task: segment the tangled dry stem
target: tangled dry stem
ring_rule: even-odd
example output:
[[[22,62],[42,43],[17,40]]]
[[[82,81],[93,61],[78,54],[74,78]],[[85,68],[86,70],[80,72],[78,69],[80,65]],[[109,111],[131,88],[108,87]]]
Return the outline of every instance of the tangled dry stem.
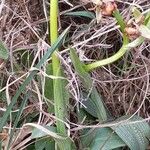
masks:
[[[0,69],[0,75],[6,82],[9,78],[9,83],[1,89],[1,92],[8,89],[8,95],[13,97],[13,94],[17,88],[22,82],[30,69],[30,64],[25,65],[21,60],[25,53],[33,54],[34,56],[38,53],[37,59],[40,59],[46,49],[48,43],[44,44],[48,38],[48,19],[46,9],[49,5],[48,1],[32,0],[27,1],[21,0],[7,0],[0,4],[0,15],[1,13],[0,22],[0,37],[6,44],[10,52],[10,58],[1,71]],[[138,47],[132,50],[123,57],[123,59],[110,65],[98,69],[92,73],[93,83],[97,88],[110,112],[116,117],[128,114],[137,114],[145,118],[149,118],[150,106],[150,87],[149,83],[150,67],[150,60],[149,62],[150,55],[149,51],[150,47],[150,42],[148,41]],[[95,22],[88,19],[78,18],[69,18],[66,23],[65,15],[63,17],[63,11],[71,11],[75,8],[82,10],[88,10],[88,8],[92,6],[91,4],[73,1],[69,4],[64,1],[60,1],[60,29],[59,27],[60,33],[67,25],[72,24],[71,33],[71,43],[78,53],[81,60],[87,63],[96,60],[102,59],[115,53],[120,47],[122,43],[122,38],[115,21],[113,17],[104,17],[98,25]],[[69,106],[71,110],[80,102],[81,94],[80,96],[81,84],[76,75],[70,66],[70,59],[68,53],[68,47],[59,53],[63,65],[66,70],[67,78],[69,82],[68,88],[75,100],[73,106]],[[37,85],[34,80],[34,84],[27,87],[35,94],[32,99],[30,99],[30,107],[24,108],[24,116],[27,116],[37,109],[36,113],[40,114],[39,123],[44,124],[50,122],[54,123],[54,119],[48,117],[42,113],[45,109],[45,101],[43,101],[44,97],[41,92],[41,87]],[[147,11],[150,7],[148,0],[127,0],[125,1],[117,0],[118,7],[125,19],[128,20],[131,18],[131,7],[134,5],[141,9],[142,12]],[[22,71],[15,72],[15,67],[17,67],[17,63],[21,63]],[[6,104],[1,104],[1,110],[5,111]],[[37,46],[39,39],[43,41],[43,45]],[[41,73],[40,75],[42,79],[46,76]],[[24,48],[27,52],[20,53]],[[16,111],[18,110],[18,106],[16,104]],[[23,133],[28,135],[28,131]],[[24,146],[24,141],[20,147]],[[71,120],[73,123],[75,120]]]

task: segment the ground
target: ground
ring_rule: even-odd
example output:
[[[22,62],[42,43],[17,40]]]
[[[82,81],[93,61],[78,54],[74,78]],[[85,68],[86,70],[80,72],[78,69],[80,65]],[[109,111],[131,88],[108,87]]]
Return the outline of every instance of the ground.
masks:
[[[0,67],[0,111],[1,117],[10,103],[18,88],[23,82],[28,74],[42,57],[51,45],[49,38],[49,1],[41,0],[2,0],[0,6],[0,39],[8,49],[9,54],[9,58],[5,60],[0,59],[1,66]],[[69,46],[73,47],[76,51],[81,61],[87,64],[96,60],[100,60],[111,56],[117,52],[122,46],[122,33],[121,33],[114,17],[112,16],[102,16],[99,23],[94,19],[87,17],[66,15],[66,13],[74,11],[86,11],[94,13],[95,15],[94,4],[90,2],[73,0],[67,1],[63,0],[59,2],[59,15],[58,19],[59,25],[59,34],[61,34],[67,27],[71,25],[67,39],[68,40],[60,49],[59,55],[62,67],[64,69],[65,77],[68,81],[67,88],[71,96],[70,102],[68,105],[70,113],[70,122],[78,124],[77,119],[76,106],[78,106],[82,96],[83,86],[75,71],[70,59],[69,50]],[[108,65],[97,68],[90,72],[94,86],[102,97],[104,103],[107,108],[109,113],[113,116],[113,120],[124,115],[138,115],[149,122],[150,110],[150,87],[149,83],[150,61],[150,52],[149,54],[150,42],[147,38],[143,43],[138,46],[127,51],[125,55],[118,60]],[[24,149],[35,142],[30,138],[31,128],[22,129],[23,125],[29,122],[34,122],[46,125],[47,123],[54,124],[55,120],[51,115],[55,115],[49,112],[47,102],[43,96],[44,79],[46,76],[45,66],[38,72],[38,76],[31,81],[33,82],[26,86],[26,90],[22,92],[13,109],[13,111],[2,132],[6,137],[1,137],[5,141],[4,145],[8,144],[8,137],[14,118],[16,115],[27,90],[30,96],[26,106],[24,107],[22,115],[14,135],[13,138],[12,148],[17,149]],[[115,0],[118,8],[126,22],[132,18],[132,7],[135,6],[144,14],[149,10],[150,4],[148,0],[128,0],[124,1],[120,0]],[[51,58],[44,63],[46,64],[51,62]],[[71,132],[72,137],[76,136],[76,133]]]

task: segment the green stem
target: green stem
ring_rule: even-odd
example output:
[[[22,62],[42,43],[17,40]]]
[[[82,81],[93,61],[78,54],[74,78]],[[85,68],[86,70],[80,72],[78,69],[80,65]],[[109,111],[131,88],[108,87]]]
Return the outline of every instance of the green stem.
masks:
[[[58,11],[58,1],[56,0],[51,0],[50,15],[50,37],[51,45],[54,44],[58,37],[58,25],[57,21]],[[52,63],[53,71],[53,75],[56,75],[57,68],[59,68],[60,64],[60,63],[59,59],[57,55],[57,51],[55,51],[52,56]]]
[[[92,64],[85,65],[85,69],[88,71],[95,69],[95,68],[103,66],[114,62],[120,58],[125,54],[128,49],[128,47],[126,47],[126,44],[128,44],[128,39],[126,35],[124,35],[123,40],[123,45],[119,51],[117,53],[110,57],[102,60],[91,63]]]
[[[102,60],[97,61],[87,65],[84,65],[85,69],[88,71],[95,69],[95,68],[100,67],[106,65],[107,65],[116,61],[122,57],[126,52],[132,48],[133,48],[139,45],[144,42],[144,37],[141,37],[141,36],[132,42],[130,43],[129,44],[129,40],[127,36],[124,32],[125,26],[126,26],[124,21],[118,10],[116,10],[113,14],[117,21],[120,26],[120,28],[123,34],[123,44],[121,48],[117,53],[110,57]],[[149,29],[150,27],[150,19],[148,14],[147,17],[148,18],[145,23]]]
[[[64,90],[65,86],[64,81],[61,80],[63,79],[58,78],[53,80],[53,88],[54,106],[54,110],[56,118],[57,118],[56,121],[57,132],[61,134],[62,136],[66,137],[66,139],[62,141],[56,141],[56,147],[59,147],[56,149],[63,150],[71,150],[72,148],[72,143],[69,137],[67,137],[67,132],[65,124],[67,115],[67,108],[66,106],[69,101],[69,98],[67,97],[66,96],[67,91]],[[50,37],[51,45],[57,41],[58,35],[58,0],[51,0],[50,3]],[[58,55],[57,56],[58,49],[56,49],[52,56],[52,67],[53,75],[57,77],[63,76],[63,71],[62,73],[60,61]]]
[[[125,46],[128,44],[129,40],[125,33],[124,32],[125,27],[126,25],[123,18],[117,9],[115,12],[114,10],[113,16],[116,18],[117,22],[120,26],[121,31],[124,33],[123,36],[123,44],[121,48],[117,53],[110,57],[102,60],[97,61],[87,65],[85,65],[85,69],[88,71],[95,69],[95,68],[103,66],[114,62],[120,58],[125,54],[128,49],[129,48]]]
[[[60,94],[62,94],[60,90],[61,90],[61,79],[55,79],[53,80],[54,102],[55,103],[54,107],[56,119],[57,118],[63,121],[64,121],[65,116],[63,108],[64,106],[62,99],[59,98]],[[51,3],[50,6],[50,37],[51,45],[55,43],[58,37],[58,25],[57,21],[58,13],[58,0],[51,0],[50,3]],[[60,61],[58,55],[57,57],[57,53],[58,49],[53,53],[52,58],[52,65],[53,75],[56,76],[61,76],[60,65]],[[62,135],[66,136],[66,133],[65,124],[60,121],[56,120],[57,132],[61,133]],[[62,88],[64,88],[63,86]]]
[[[54,107],[55,115],[57,119],[56,122],[57,132],[61,134],[62,136],[67,137],[67,132],[65,124],[67,111],[66,106],[66,100],[64,89],[64,82],[63,80],[58,78],[53,80],[53,89],[54,103]],[[50,36],[51,44],[55,43],[57,41],[58,35],[58,25],[57,21],[58,13],[58,0],[51,0],[50,11]],[[60,60],[57,54],[58,49],[56,49],[52,56],[52,65],[53,75],[57,77],[58,77],[62,76]],[[61,140],[56,142],[56,147],[59,147],[59,150],[71,150],[72,143],[70,139],[68,138],[64,139],[66,140],[61,141]]]

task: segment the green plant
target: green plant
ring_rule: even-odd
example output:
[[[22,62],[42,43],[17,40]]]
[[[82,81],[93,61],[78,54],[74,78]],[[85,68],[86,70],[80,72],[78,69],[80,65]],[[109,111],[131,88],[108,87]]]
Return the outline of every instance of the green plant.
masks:
[[[113,13],[114,18],[116,19],[123,37],[123,44],[121,48],[117,53],[110,57],[90,64],[85,64],[81,62],[74,48],[70,48],[70,52],[71,62],[73,65],[75,72],[78,76],[82,86],[80,93],[82,97],[82,108],[80,104],[76,107],[72,109],[75,114],[75,120],[77,123],[77,127],[70,129],[70,125],[66,120],[72,118],[69,115],[70,108],[68,108],[70,95],[69,94],[69,90],[65,89],[65,88],[68,83],[64,74],[58,54],[63,42],[70,27],[68,27],[58,38],[58,0],[50,0],[50,40],[51,46],[44,55],[34,67],[32,67],[22,84],[19,87],[3,115],[0,119],[0,131],[2,131],[8,120],[8,118],[11,114],[14,107],[18,100],[22,100],[20,104],[19,111],[16,112],[12,126],[10,130],[9,141],[6,149],[12,149],[11,145],[13,140],[13,136],[21,118],[21,116],[32,91],[26,87],[34,80],[40,83],[39,75],[38,72],[46,63],[46,71],[47,75],[51,75],[55,78],[51,79],[46,75],[44,89],[44,99],[48,107],[47,111],[55,115],[56,116],[50,115],[54,121],[54,123],[44,125],[36,123],[31,123],[31,122],[23,124],[23,127],[32,127],[32,132],[30,137],[35,143],[28,149],[45,150],[53,150],[57,149],[62,150],[70,150],[83,149],[96,150],[103,149],[101,150],[121,149],[127,147],[133,150],[143,150],[147,148],[150,140],[150,128],[144,119],[136,115],[132,116],[128,116],[128,115],[115,119],[112,116],[108,111],[105,105],[102,97],[97,90],[93,83],[93,81],[89,72],[96,68],[112,63],[119,59],[129,50],[141,44],[145,41],[145,38],[149,38],[150,29],[150,12],[146,15],[143,23],[137,27],[141,35],[131,42],[125,30],[126,24],[121,14],[116,9]],[[77,11],[65,13],[65,16],[87,17],[91,19],[95,18],[94,14],[88,11]],[[0,42],[0,58],[7,59],[8,57],[7,49]],[[139,17],[144,17],[138,10],[134,8],[133,15],[134,19],[139,21]],[[76,131],[70,135],[67,131]],[[47,59],[51,58],[47,65]],[[53,105],[50,104],[51,101]]]
[[[145,38],[149,38],[148,36],[148,32],[150,25],[150,20],[146,19],[149,18],[149,14],[148,13],[146,17],[144,18],[146,18],[144,23],[146,24],[144,25],[140,25],[139,30],[141,31],[141,35],[143,35],[139,37],[130,43],[129,44],[129,39],[125,32],[126,23],[125,22],[120,14],[118,10],[115,10],[113,13],[113,14],[117,21],[120,26],[121,32],[122,30],[123,38],[123,44],[119,51],[117,53],[110,57],[102,60],[91,63],[92,64],[85,65],[85,69],[88,71],[95,69],[95,68],[110,64],[111,63],[112,63],[119,59],[128,51],[132,48],[134,48],[138,46],[143,43]],[[139,14],[135,13],[137,14],[135,15],[134,16],[135,19],[139,17],[140,17],[141,13]],[[133,13],[137,12],[137,9],[134,8],[134,12]]]
[[[65,85],[63,81],[61,81],[63,80],[58,78],[53,80],[53,91],[54,105],[54,109],[55,115],[57,119],[56,120],[57,132],[64,136],[67,136],[67,132],[65,124],[67,115],[67,104],[69,100],[70,99],[66,96],[68,91],[67,91],[64,89]],[[57,39],[58,33],[57,16],[58,18],[58,1],[56,0],[51,0],[50,7],[50,40],[52,45]],[[53,53],[52,58],[52,66],[53,74],[56,78],[57,77],[63,76],[61,67],[59,58],[57,54],[58,49]],[[62,145],[62,142],[59,142],[55,144],[58,145],[59,149],[63,149],[70,150],[71,148],[71,141],[67,139],[66,140]],[[51,90],[50,88],[49,90]]]
[[[2,132],[3,128],[7,122],[9,116],[13,108],[21,94],[25,92],[26,91],[26,87],[32,80],[36,75],[39,72],[36,70],[41,68],[41,67],[52,54],[62,43],[66,35],[66,32],[67,34],[69,28],[67,28],[58,38],[55,43],[51,46],[42,58],[36,65],[35,68],[36,68],[35,70],[31,70],[29,75],[26,78],[22,85],[20,85],[16,93],[12,98],[11,103],[7,106],[7,110],[6,110],[1,118],[0,128],[0,132]],[[14,129],[18,122],[18,118],[20,117],[19,113],[20,113],[19,111],[18,113],[15,124]],[[23,101],[22,104],[23,105],[25,105]],[[20,108],[20,111],[21,111],[22,108]],[[10,133],[10,134],[11,135],[13,133]],[[49,135],[52,136],[54,135]],[[10,131],[12,132],[14,131]],[[26,99],[25,100],[26,102]]]
[[[128,146],[131,150],[138,150],[136,149],[142,150],[147,148],[149,143],[150,135],[150,129],[149,125],[145,122],[140,117],[136,116],[126,116],[119,118],[113,122],[107,124],[111,126],[109,127],[105,127],[97,129],[88,129],[84,132],[82,132],[81,139],[83,148],[94,150],[98,150],[100,149],[104,150],[119,149],[122,147]],[[83,100],[83,104],[85,105],[85,110],[91,115],[99,119],[99,122],[102,122],[107,121],[108,117],[107,116],[107,110],[106,110],[102,100],[96,89],[92,87],[92,82],[88,73],[91,70],[111,63],[117,60],[121,57],[129,50],[139,45],[144,41],[144,37],[141,36],[134,41],[130,43],[129,44],[129,39],[125,32],[125,23],[122,18],[117,9],[114,13],[114,15],[120,26],[120,28],[123,34],[123,45],[119,51],[117,53],[110,57],[103,60],[97,61],[93,63],[86,65],[80,61],[74,49],[70,50],[71,59],[75,69],[79,76],[87,93],[84,93],[90,97],[84,102]],[[82,119],[86,117],[87,115],[80,110],[79,116],[83,115]],[[141,122],[140,123],[130,124],[130,122],[134,121],[138,121],[141,120]],[[145,20],[147,28],[149,28],[150,26],[149,27],[150,19],[149,21]],[[118,121],[123,121],[122,123],[118,124],[117,124]],[[114,123],[116,123],[117,125],[112,126],[110,125]],[[149,14],[145,17],[148,18]],[[90,95],[86,94],[90,92]]]
[[[0,41],[0,59],[5,59],[3,60],[8,59],[8,51],[4,45],[2,41]]]

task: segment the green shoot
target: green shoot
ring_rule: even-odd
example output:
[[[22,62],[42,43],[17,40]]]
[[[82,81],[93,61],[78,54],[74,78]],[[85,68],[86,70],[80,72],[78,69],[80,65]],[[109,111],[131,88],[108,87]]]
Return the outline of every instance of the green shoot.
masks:
[[[53,88],[54,94],[53,92],[54,100],[54,108],[56,119],[57,117],[56,124],[57,128],[57,132],[64,136],[68,135],[67,134],[67,131],[65,125],[67,111],[66,106],[66,101],[64,93],[64,85],[62,79],[54,79],[53,82]],[[50,40],[52,45],[57,39],[58,37],[58,25],[57,21],[58,15],[58,0],[51,0],[50,5]],[[53,75],[57,77],[60,76],[62,76],[61,67],[59,58],[57,54],[58,49],[53,53],[52,58],[52,65]],[[56,143],[60,149],[65,150],[63,149],[70,150],[71,148],[71,143],[69,140],[65,140],[67,141],[63,143],[62,142],[58,142]],[[49,90],[51,90],[50,88]]]

